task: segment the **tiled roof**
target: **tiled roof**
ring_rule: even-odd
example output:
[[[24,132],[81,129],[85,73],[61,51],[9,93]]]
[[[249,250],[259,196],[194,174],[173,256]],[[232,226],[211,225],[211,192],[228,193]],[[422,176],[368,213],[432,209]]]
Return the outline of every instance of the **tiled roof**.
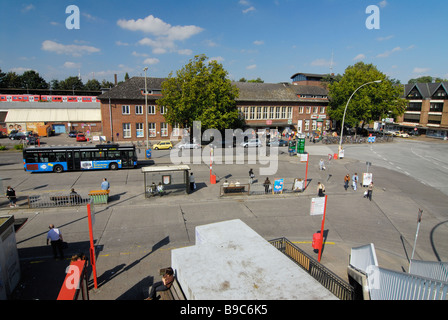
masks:
[[[445,90],[448,94],[448,82],[443,82],[439,83],[426,83],[406,84],[405,87],[405,97],[407,97],[410,92],[416,87],[422,96],[423,99],[431,98],[434,94],[439,88],[440,86],[444,87]]]
[[[145,77],[134,77],[122,83],[101,95],[97,98],[103,100],[111,98],[112,99],[119,99],[140,100],[144,100],[144,96],[141,92],[145,90]],[[147,88],[149,93],[152,90],[161,90],[162,86],[162,82],[166,79],[164,78],[155,78],[147,77]]]

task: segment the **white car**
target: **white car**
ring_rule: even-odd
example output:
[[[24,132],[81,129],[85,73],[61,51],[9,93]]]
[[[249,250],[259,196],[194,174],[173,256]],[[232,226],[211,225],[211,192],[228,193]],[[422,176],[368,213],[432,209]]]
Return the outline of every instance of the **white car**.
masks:
[[[178,145],[176,146],[180,149],[199,149],[201,146],[197,143],[191,143],[185,142],[187,143],[181,143]]]
[[[262,145],[261,141],[258,139],[248,139],[250,140],[241,143],[241,146],[245,147],[243,148],[252,147],[261,147]]]
[[[409,136],[409,134],[407,133],[399,133],[398,136],[404,138],[408,138]]]

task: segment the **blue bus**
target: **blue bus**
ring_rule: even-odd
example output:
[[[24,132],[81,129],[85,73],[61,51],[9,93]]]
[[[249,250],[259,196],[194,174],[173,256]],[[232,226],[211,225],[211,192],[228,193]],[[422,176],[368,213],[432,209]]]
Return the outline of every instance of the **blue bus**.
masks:
[[[30,172],[53,172],[60,173],[66,171],[89,170],[106,169],[115,170],[125,168],[134,168],[137,164],[137,157],[134,145],[121,146],[117,144],[103,144],[105,145],[87,146],[42,147],[31,147],[23,150],[23,158],[24,170]]]

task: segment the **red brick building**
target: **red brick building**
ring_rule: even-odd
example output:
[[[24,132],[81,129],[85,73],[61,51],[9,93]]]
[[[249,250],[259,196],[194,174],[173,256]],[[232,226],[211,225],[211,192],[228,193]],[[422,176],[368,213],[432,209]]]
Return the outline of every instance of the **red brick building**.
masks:
[[[239,88],[239,96],[236,100],[240,115],[245,118],[246,128],[252,128],[256,131],[263,131],[269,129],[276,129],[281,132],[285,130],[304,133],[309,133],[330,129],[330,122],[326,114],[328,103],[327,90],[318,85],[307,85],[283,83],[278,84],[234,82],[233,84]],[[149,134],[149,139],[158,141],[172,138],[181,137],[182,130],[177,126],[173,127],[167,123],[164,117],[164,108],[157,107],[157,101],[161,96],[162,83],[165,78],[147,78],[148,98],[148,110],[145,112],[145,77],[134,77],[98,97],[101,102],[101,110],[103,134],[110,141],[146,141],[144,125],[147,111]]]

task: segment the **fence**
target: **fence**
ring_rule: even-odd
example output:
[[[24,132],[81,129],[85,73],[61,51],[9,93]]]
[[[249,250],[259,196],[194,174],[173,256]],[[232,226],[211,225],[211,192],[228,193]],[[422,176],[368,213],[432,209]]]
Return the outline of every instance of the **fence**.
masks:
[[[58,194],[41,194],[39,195],[32,195],[28,196],[28,204],[29,208],[43,208],[56,207],[77,206],[81,206],[85,205],[90,202],[90,197],[87,195],[79,195],[81,194],[76,195]]]
[[[221,185],[220,190],[220,196],[241,195],[254,195],[271,194],[275,195],[282,194],[289,194],[293,193],[302,192],[305,185],[305,182],[302,180],[301,188],[297,188],[296,181],[298,179],[283,179],[283,187],[281,192],[272,193],[273,184],[275,180],[271,181],[271,188],[266,193],[265,185],[261,182],[252,183],[244,184],[235,185],[229,184],[229,187],[225,187],[224,185]]]
[[[300,249],[291,242],[285,238],[281,238],[268,241],[279,250],[295,262],[306,271],[314,278],[337,297],[342,300],[354,300],[354,288],[349,284]]]

